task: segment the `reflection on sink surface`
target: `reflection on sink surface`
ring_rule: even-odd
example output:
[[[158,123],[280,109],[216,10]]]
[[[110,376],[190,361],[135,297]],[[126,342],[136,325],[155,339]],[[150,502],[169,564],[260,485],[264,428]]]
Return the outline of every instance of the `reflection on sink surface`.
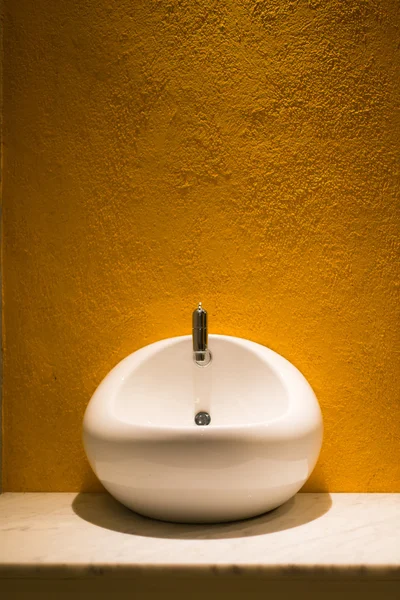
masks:
[[[84,446],[93,469],[108,491],[126,506],[144,515],[163,520],[182,522],[221,522],[247,518],[275,508],[293,496],[308,478],[317,460],[322,441],[322,418],[316,397],[302,374],[290,363],[270,349],[244,339],[219,335],[209,335],[209,346],[214,360],[204,368],[192,362],[191,336],[171,338],[144,347],[123,360],[107,375],[94,394],[85,413],[84,424]],[[196,426],[194,416],[201,411],[209,413],[212,419],[208,426]]]

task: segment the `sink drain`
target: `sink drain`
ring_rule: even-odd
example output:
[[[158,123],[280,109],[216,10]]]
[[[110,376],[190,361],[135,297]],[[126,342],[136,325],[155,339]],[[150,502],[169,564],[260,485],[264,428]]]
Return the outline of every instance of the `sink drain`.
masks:
[[[211,420],[211,419],[210,415],[206,412],[200,412],[195,415],[195,421],[196,425],[201,426],[206,426],[210,424]]]

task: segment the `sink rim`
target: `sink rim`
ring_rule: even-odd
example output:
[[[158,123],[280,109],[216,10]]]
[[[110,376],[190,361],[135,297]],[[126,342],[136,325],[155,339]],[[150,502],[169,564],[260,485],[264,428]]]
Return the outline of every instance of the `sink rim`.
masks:
[[[98,437],[111,442],[160,441],[172,440],[185,442],[206,438],[210,440],[217,440],[237,438],[240,440],[281,442],[299,438],[309,434],[314,429],[323,426],[320,408],[312,388],[299,369],[278,353],[263,345],[244,338],[219,334],[209,334],[211,353],[213,339],[222,339],[242,346],[255,353],[267,364],[284,387],[288,400],[288,406],[283,414],[263,422],[236,424],[223,424],[200,427],[193,423],[175,426],[158,424],[139,424],[124,420],[114,412],[112,406],[116,396],[127,375],[157,351],[161,352],[164,348],[182,341],[191,339],[191,335],[176,336],[160,340],[142,347],[127,356],[111,369],[96,389],[92,397],[95,401],[89,403],[85,413],[83,424],[83,434]]]

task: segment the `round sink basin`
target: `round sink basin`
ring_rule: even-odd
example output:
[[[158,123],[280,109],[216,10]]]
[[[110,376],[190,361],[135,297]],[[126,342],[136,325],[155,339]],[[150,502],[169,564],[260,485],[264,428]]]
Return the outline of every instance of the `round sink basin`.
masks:
[[[84,446],[92,468],[107,490],[124,505],[141,514],[158,519],[179,522],[213,523],[248,518],[276,508],[295,494],[308,478],[316,463],[322,443],[322,420],[319,405],[312,389],[302,374],[282,356],[263,346],[247,340],[223,335],[210,335],[208,341],[213,360],[206,366],[199,366],[193,361],[191,336],[170,338],[147,346],[131,354],[110,371],[95,392],[86,410],[83,426]]]

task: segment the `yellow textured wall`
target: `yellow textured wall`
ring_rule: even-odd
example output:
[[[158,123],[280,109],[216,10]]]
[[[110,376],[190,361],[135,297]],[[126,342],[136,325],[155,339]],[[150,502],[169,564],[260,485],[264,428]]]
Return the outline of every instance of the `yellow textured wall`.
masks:
[[[80,441],[82,417],[88,400],[103,376],[125,355],[160,338],[190,333],[192,311],[200,298],[210,313],[210,331],[245,337],[274,348],[302,370],[319,398],[325,420],[325,439],[320,461],[306,489],[340,491],[400,491],[399,274],[398,270],[400,126],[400,3],[396,0],[234,0],[56,0],[5,0],[4,167],[4,488],[9,491],[99,489],[86,461]]]

